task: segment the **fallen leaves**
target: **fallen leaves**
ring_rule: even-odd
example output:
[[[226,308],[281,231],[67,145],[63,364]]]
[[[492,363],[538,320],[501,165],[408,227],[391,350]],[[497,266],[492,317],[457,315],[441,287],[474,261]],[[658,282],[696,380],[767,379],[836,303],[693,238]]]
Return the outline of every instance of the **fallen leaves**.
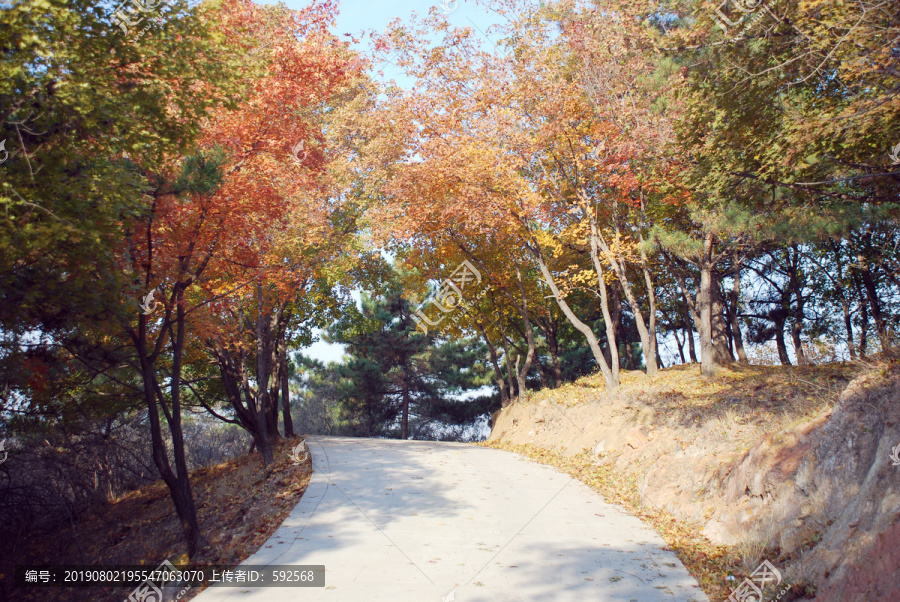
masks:
[[[262,476],[262,460],[258,452],[217,465],[193,471],[191,479],[201,527],[210,544],[199,561],[212,564],[237,564],[261,548],[282,523],[306,490],[312,473],[311,460],[299,466],[293,465],[289,453],[290,441],[276,445],[275,461],[267,475]],[[42,534],[29,540],[16,563],[88,565],[158,564],[166,558],[176,563],[188,561],[182,532],[166,489],[162,483],[154,483],[75,521],[73,533],[68,530]],[[89,600],[100,602],[120,602],[127,593],[120,588],[56,589],[58,602]],[[33,589],[16,592],[16,599],[26,602],[45,600],[45,590]],[[181,600],[187,600],[202,589],[196,588]]]

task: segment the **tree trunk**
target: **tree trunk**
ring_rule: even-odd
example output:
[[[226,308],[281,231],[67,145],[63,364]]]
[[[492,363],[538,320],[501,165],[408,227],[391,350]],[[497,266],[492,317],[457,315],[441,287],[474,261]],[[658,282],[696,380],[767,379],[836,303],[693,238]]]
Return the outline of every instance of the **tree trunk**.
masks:
[[[505,333],[505,329],[502,325],[502,317],[499,323],[504,352],[507,371],[507,378],[510,398],[513,399],[517,397],[513,379],[514,371],[511,356],[509,349],[509,341]]]
[[[693,323],[698,329],[701,322],[700,316],[696,306],[688,292],[686,281],[685,277],[680,272],[678,267],[668,254],[664,252],[663,256],[666,258],[674,274],[682,297],[684,302],[682,308],[684,333],[688,343],[689,356],[692,363],[697,363],[697,357],[695,349],[694,332],[694,328],[690,326]]]
[[[591,255],[598,281],[598,288],[601,298],[601,310],[604,320],[610,359],[608,366],[616,387],[619,383],[619,358],[617,342],[617,330],[618,320],[614,321],[610,312],[609,297],[602,266],[599,260],[599,231],[596,226],[592,211],[591,214]]]
[[[266,470],[274,461],[274,453],[272,442],[269,437],[269,417],[271,402],[269,394],[269,385],[271,373],[271,362],[273,355],[272,347],[273,339],[271,316],[265,313],[263,308],[264,304],[262,285],[257,280],[257,318],[256,322],[257,362],[256,376],[257,380],[257,401],[255,405],[256,423],[259,427],[259,437],[258,446],[261,452]]]
[[[857,257],[859,267],[859,271],[863,284],[867,299],[876,328],[883,352],[891,350],[891,343],[878,298],[877,288],[873,279],[869,265],[864,255],[860,254]]]
[[[676,341],[681,362],[681,364],[686,364],[686,359],[684,353],[684,344],[678,336],[678,328],[673,328],[672,332],[674,337]]]
[[[557,337],[557,329],[555,321],[548,308],[546,322],[539,321],[544,332],[544,336],[547,343],[551,361],[551,368],[553,381],[552,388],[558,388],[562,383],[562,371],[559,356],[559,343]]]
[[[741,264],[735,255],[733,281],[733,285],[730,292],[729,315],[731,325],[731,329],[738,360],[741,365],[749,365],[744,347],[739,318],[741,280]]]
[[[632,311],[640,339],[645,361],[646,373],[651,376],[657,374],[657,366],[655,348],[654,344],[641,310],[627,276],[624,264],[612,252],[595,223],[592,223],[592,247],[598,246],[603,250],[604,254],[615,272],[627,301]],[[602,270],[599,266],[599,257],[592,253],[597,272],[602,275]],[[651,324],[655,325],[655,317],[651,316]],[[655,301],[653,301],[653,308],[655,311]]]
[[[500,392],[501,398],[501,407],[506,407],[511,400],[507,394],[502,371],[499,364],[499,359],[494,345],[487,335],[486,331],[482,325],[476,321],[476,325],[487,345],[489,352],[492,366],[495,375],[494,379]]]
[[[661,370],[665,368],[665,365],[662,360],[659,354],[657,353],[656,355],[658,368]],[[654,344],[658,349],[658,341],[654,340]],[[654,334],[654,339],[656,338]]]
[[[558,306],[568,320],[586,339],[594,357],[600,368],[605,380],[606,388],[609,392],[618,388],[618,366],[616,361],[615,372],[612,371],[600,347],[598,339],[589,326],[577,318],[562,296],[538,248],[528,246],[541,272],[545,282],[553,294]],[[601,298],[605,321],[608,317],[609,311],[608,301],[605,291],[605,284],[600,278],[600,287],[603,292]],[[615,348],[615,340],[608,343],[611,348]],[[609,336],[610,325],[607,321],[607,332]]]
[[[407,440],[409,436],[408,428],[410,399],[407,373],[405,369],[402,385],[402,406],[401,429],[401,440]]]
[[[712,309],[711,320],[713,343],[713,347],[718,363],[723,365],[735,360],[732,352],[727,333],[726,311],[721,286],[722,282],[721,273],[714,269],[711,271],[712,285],[711,291],[712,299]]]
[[[540,356],[538,356],[536,361],[533,364],[535,368],[539,378],[541,386],[541,389],[551,388],[547,379],[540,360]]]
[[[646,219],[643,190],[642,187],[640,193],[641,223],[638,229],[638,235],[640,247],[641,266],[647,290],[649,310],[648,323],[648,328],[650,339],[650,347],[652,356],[657,359],[660,369],[664,367],[658,353],[658,344],[656,324],[656,311],[657,313],[655,290],[648,264],[643,235],[643,228],[645,227]]]
[[[780,314],[774,318],[775,324],[775,338],[780,362],[784,366],[792,366],[786,347],[784,334],[785,320],[784,314]]]
[[[798,322],[795,320],[791,326],[791,335],[792,341],[795,351],[795,355],[797,359],[798,366],[808,366],[808,359],[804,350],[801,336],[801,329]]]
[[[269,439],[274,442],[282,439],[278,427],[278,418],[280,411],[281,364],[279,357],[278,345],[278,337],[273,343],[273,350],[272,373],[270,378],[269,395],[270,404],[269,409],[266,415],[266,423]]]
[[[689,299],[685,291],[682,295],[684,300],[683,309],[684,333],[687,340],[689,356],[691,363],[697,363],[697,359],[694,336],[694,329],[691,325],[692,323],[696,324],[700,323],[699,316],[695,317],[693,323],[689,311],[689,307],[693,305],[689,300]]]
[[[188,548],[188,555],[192,558],[197,556],[205,543],[203,539],[187,474],[176,475],[169,464],[168,455],[162,433],[155,389],[153,369],[145,355],[142,359],[143,369],[145,399],[148,405],[148,415],[150,424],[153,461],[170,493]]]
[[[289,438],[295,435],[291,409],[289,387],[289,367],[287,355],[287,351],[286,332],[281,335],[279,346],[279,356],[281,387],[281,395],[282,411],[285,437]]]
[[[711,300],[711,271],[707,262],[701,268],[700,290],[698,299],[700,311],[700,322],[699,327],[701,343],[701,373],[706,376],[713,376],[716,372],[718,367],[714,361],[714,355],[712,339],[711,322],[712,305]]]
[[[717,298],[719,286],[713,264],[714,236],[710,233],[706,233],[704,240],[704,249],[700,264],[700,290],[698,294],[698,300],[700,323],[698,327],[701,340],[701,373],[706,376],[714,376],[726,360],[723,356],[720,339],[724,334],[723,322],[721,312],[721,304]]]
[[[793,321],[791,329],[791,336],[795,351],[798,366],[804,366],[808,365],[808,359],[804,350],[801,337],[802,329],[805,319],[804,307],[805,305],[805,300],[802,293],[802,287],[800,281],[800,256],[795,244],[791,248],[792,252],[788,258],[788,272],[790,289],[795,299],[793,306]]]
[[[858,353],[861,358],[865,358],[867,351],[868,327],[868,308],[862,286],[857,275],[857,270],[850,269],[850,273],[853,281],[860,313],[860,332],[858,348]]]
[[[198,519],[189,479],[185,455],[180,408],[180,395],[176,394],[171,398],[172,410],[168,408],[153,365],[153,359],[147,355],[148,340],[145,315],[140,315],[138,333],[131,332],[137,352],[140,365],[145,400],[147,404],[151,435],[151,442],[153,461],[168,489],[186,540],[189,557],[196,557],[205,545]],[[181,298],[178,294],[176,313],[177,332],[171,339],[174,359],[170,381],[170,394],[180,391],[182,356],[184,341],[185,316]],[[172,437],[175,472],[171,467],[160,420],[160,410],[164,415]]]
[[[841,260],[840,249],[834,241],[831,241],[831,247],[834,253],[834,258],[837,269],[836,279],[834,279],[835,287],[837,293],[842,307],[842,314],[845,330],[847,334],[847,341],[849,353],[851,359],[856,359],[857,355],[855,346],[850,305],[845,284],[845,275],[843,270],[844,266]]]
[[[620,340],[620,336],[622,320],[622,310],[621,293],[619,287],[612,287],[608,292],[608,302],[610,318],[610,327],[606,330],[612,332],[612,340],[617,342]],[[621,369],[621,362],[618,353],[618,342],[613,349],[609,344],[604,350],[604,355],[610,366],[619,366]],[[609,334],[606,338],[609,339]]]
[[[843,319],[845,330],[847,334],[847,341],[849,354],[851,360],[857,359],[857,355],[854,340],[854,336],[851,316],[849,303],[842,287],[839,291],[840,300],[842,308]]]
[[[169,424],[173,445],[173,457],[175,464],[177,479],[177,488],[170,487],[182,527],[188,535],[189,545],[189,555],[196,555],[204,543],[196,512],[196,505],[193,498],[185,452],[184,441],[181,418],[181,405],[180,401],[184,343],[186,327],[186,318],[184,307],[183,290],[178,290],[176,312],[177,333],[173,346],[173,364],[170,379],[172,410],[172,418]]]
[[[520,372],[517,359],[516,373],[518,382],[519,398],[527,398],[526,377],[531,368],[533,362],[535,351],[535,345],[532,327],[527,303],[527,299],[522,279],[520,270],[517,265],[516,272],[521,298],[521,304],[516,304],[524,323],[526,338],[528,347],[524,365]]]

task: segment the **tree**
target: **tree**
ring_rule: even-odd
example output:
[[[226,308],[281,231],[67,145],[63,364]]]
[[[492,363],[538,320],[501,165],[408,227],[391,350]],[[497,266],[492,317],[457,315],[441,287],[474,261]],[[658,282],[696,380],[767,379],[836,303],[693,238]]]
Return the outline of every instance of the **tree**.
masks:
[[[111,324],[128,331],[137,356],[130,357],[143,380],[143,394],[147,402],[156,463],[170,490],[193,555],[200,549],[201,539],[188,481],[180,431],[179,374],[184,362],[184,330],[170,312],[160,325],[160,342],[172,336],[174,353],[163,359],[161,345],[148,351],[146,315],[136,327],[124,326],[137,305],[129,299],[141,271],[150,267],[119,260],[123,241],[149,212],[146,199],[185,193],[201,193],[215,181],[216,158],[198,157],[195,166],[185,166],[183,182],[162,190],[157,174],[172,173],[172,156],[191,152],[201,118],[213,107],[230,105],[233,92],[228,49],[211,30],[223,7],[214,4],[191,8],[178,2],[148,24],[144,35],[131,37],[115,25],[109,9],[82,2],[65,4],[24,2],[2,13],[5,75],[1,90],[4,133],[14,134],[19,144],[8,165],[4,165],[2,245],[4,316],[13,329],[39,329],[47,340],[96,336],[98,349],[115,336]],[[174,371],[172,408],[155,404],[162,396],[154,361]],[[160,408],[171,425],[177,472],[171,471],[159,425]],[[184,288],[178,284],[171,290],[175,300],[182,301]],[[181,304],[175,315],[183,317]]]
[[[432,432],[435,422],[446,424],[471,421],[475,416],[489,412],[493,408],[483,400],[456,401],[450,398],[485,383],[476,359],[480,350],[469,341],[443,341],[421,333],[413,319],[413,312],[408,300],[403,297],[399,281],[395,281],[378,297],[363,296],[361,311],[352,306],[328,331],[328,341],[346,344],[347,361],[335,369],[343,384],[342,402],[344,415],[354,426],[354,433],[365,436],[382,436],[390,433],[403,439]]]
[[[193,556],[202,546],[186,465],[181,424],[184,354],[215,334],[219,325],[212,319],[228,295],[252,286],[256,297],[256,372],[259,399],[250,412],[266,465],[273,460],[266,424],[272,406],[269,387],[283,307],[268,311],[262,283],[266,273],[279,270],[267,265],[296,197],[315,186],[314,169],[306,172],[289,152],[297,146],[295,140],[312,129],[303,109],[328,97],[344,78],[353,60],[327,32],[331,6],[319,6],[296,12],[277,7],[267,10],[242,1],[224,5],[217,24],[231,41],[230,50],[252,48],[261,40],[270,40],[275,46],[245,55],[234,75],[246,77],[236,111],[230,104],[221,104],[204,127],[196,155],[169,157],[168,169],[150,173],[150,202],[144,213],[126,224],[122,270],[142,279],[145,290],[162,292],[163,311],[158,318],[140,312],[136,325],[127,322],[124,327],[139,359],[154,446],[154,459],[172,495]],[[160,423],[160,410],[171,433],[175,471],[171,469]],[[312,168],[321,163],[321,155],[309,153],[303,156]],[[225,391],[234,393],[234,383],[225,378]],[[161,370],[160,362],[170,356],[169,370]],[[223,377],[233,365],[223,360]]]

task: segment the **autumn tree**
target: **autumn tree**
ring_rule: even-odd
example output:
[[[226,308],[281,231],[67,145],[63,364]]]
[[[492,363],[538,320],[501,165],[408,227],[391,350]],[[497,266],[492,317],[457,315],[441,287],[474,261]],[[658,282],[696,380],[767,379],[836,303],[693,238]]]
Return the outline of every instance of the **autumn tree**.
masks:
[[[189,8],[185,2],[167,6],[138,36],[117,26],[111,8],[85,3],[24,3],[3,11],[3,69],[7,72],[1,89],[3,133],[7,135],[0,200],[5,205],[2,237],[4,316],[12,331],[39,329],[43,339],[63,347],[94,346],[94,353],[74,354],[78,361],[90,360],[87,371],[112,376],[128,361],[143,381],[140,389],[148,405],[156,463],[169,487],[193,554],[199,549],[200,537],[183,460],[183,441],[178,433],[179,410],[165,414],[172,424],[178,474],[172,473],[159,428],[158,383],[167,376],[156,374],[150,357],[177,372],[185,360],[179,351],[163,358],[162,343],[170,336],[181,344],[183,330],[170,328],[173,321],[157,323],[160,346],[135,345],[132,355],[122,350],[120,334],[127,328],[131,342],[146,341],[147,319],[142,315],[137,326],[125,326],[139,309],[132,295],[143,272],[149,274],[151,262],[120,260],[124,242],[153,209],[155,200],[167,195],[202,194],[215,184],[217,158],[211,154],[196,157],[194,164],[173,168],[173,157],[192,153],[202,118],[215,107],[229,105],[235,92],[227,47],[212,30],[222,8],[217,4]],[[171,174],[170,185],[163,186],[158,174]],[[180,299],[182,288],[169,289]],[[134,383],[118,380],[125,389]]]
[[[307,109],[329,96],[353,60],[327,32],[333,8],[327,4],[293,12],[282,7],[264,8],[242,1],[225,4],[215,24],[230,42],[231,55],[238,103],[220,103],[205,122],[195,155],[169,157],[169,169],[150,173],[149,201],[145,212],[126,226],[125,265],[162,304],[157,314],[145,310],[126,329],[140,361],[157,466],[172,495],[193,556],[202,545],[184,455],[182,417],[185,383],[182,376],[186,351],[217,335],[219,324],[210,318],[233,295],[249,290],[255,293],[254,359],[258,398],[249,402],[252,420],[267,465],[273,459],[265,421],[271,414],[270,381],[278,353],[275,341],[283,332],[284,301],[270,302],[268,277],[291,264],[275,253],[290,223],[289,214],[300,197],[314,188],[316,167],[321,161],[321,153],[307,152],[298,158],[297,143],[314,137]],[[160,423],[160,411],[171,434],[175,469],[171,469]],[[243,333],[247,315],[239,315],[238,333]],[[160,362],[170,356],[171,365],[163,372]],[[226,378],[226,391],[233,391]]]

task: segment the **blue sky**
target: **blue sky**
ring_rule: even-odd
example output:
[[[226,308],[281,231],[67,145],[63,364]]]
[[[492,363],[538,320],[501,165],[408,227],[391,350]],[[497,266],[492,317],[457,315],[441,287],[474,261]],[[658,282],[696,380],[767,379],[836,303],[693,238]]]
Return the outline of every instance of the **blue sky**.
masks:
[[[345,0],[340,2],[340,11],[334,33],[343,38],[343,33],[349,33],[359,38],[362,31],[371,30],[384,31],[393,19],[398,18],[407,23],[414,12],[421,17],[427,15],[432,6],[448,15],[451,26],[458,27],[470,27],[480,35],[486,36],[488,28],[499,21],[498,17],[470,0],[386,0],[375,2],[369,0]],[[386,80],[395,79],[402,87],[410,87],[413,82],[404,77],[400,69],[388,65],[380,67]],[[287,0],[283,3],[289,8],[299,9],[309,4],[308,0]],[[258,4],[273,4],[276,2],[262,2],[256,0]],[[495,42],[498,36],[494,34],[491,41]],[[444,1],[449,11],[444,11]]]

